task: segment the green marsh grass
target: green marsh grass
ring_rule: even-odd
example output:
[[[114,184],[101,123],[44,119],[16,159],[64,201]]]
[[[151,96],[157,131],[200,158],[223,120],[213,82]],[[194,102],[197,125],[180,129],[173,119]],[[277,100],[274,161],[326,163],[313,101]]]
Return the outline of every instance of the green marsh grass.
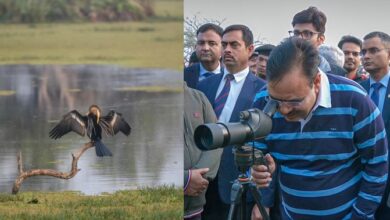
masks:
[[[111,64],[129,67],[146,68],[160,68],[182,70],[182,45],[183,40],[182,11],[183,2],[176,0],[154,1],[156,16],[143,21],[135,22],[89,23],[50,23],[28,24],[0,24],[0,64]]]
[[[106,193],[96,196],[89,196],[83,195],[77,192],[22,192],[16,195],[4,194],[0,194],[0,211],[1,215],[0,219],[96,219],[168,219],[166,220],[183,219],[183,197],[182,190],[169,186],[155,188],[147,188],[131,191],[133,190],[118,191],[112,194]]]

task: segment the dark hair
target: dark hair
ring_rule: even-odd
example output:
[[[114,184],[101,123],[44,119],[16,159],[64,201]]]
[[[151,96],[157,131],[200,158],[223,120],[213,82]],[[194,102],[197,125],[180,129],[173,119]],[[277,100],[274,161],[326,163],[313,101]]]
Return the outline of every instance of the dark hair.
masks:
[[[211,23],[206,23],[199,27],[196,33],[197,36],[200,33],[204,33],[210,30],[214,31],[216,33],[222,38],[223,30],[221,27],[215,24]]]
[[[262,55],[269,56],[271,52],[275,47],[274,45],[270,44],[265,44],[263,45],[262,45],[256,48],[255,51],[255,53],[256,51],[258,55]]]
[[[362,50],[362,41],[358,38],[354,36],[350,35],[346,35],[342,37],[338,44],[338,46],[341,50],[344,43],[352,43],[358,45]]]
[[[325,14],[317,9],[316,7],[309,7],[309,8],[298,13],[293,17],[292,26],[295,26],[295,24],[312,23],[315,29],[322,34],[326,33],[325,32],[325,27],[327,19]]]
[[[234,31],[241,31],[242,33],[243,41],[245,42],[245,46],[248,47],[253,44],[253,36],[252,32],[248,27],[244,25],[237,24],[235,25],[231,25],[224,29],[223,34],[224,35],[229,32]]]
[[[318,72],[318,66],[320,62],[318,51],[309,41],[299,38],[293,38],[287,38],[280,43],[271,53],[267,63],[266,71],[267,81],[270,82],[276,82],[281,80],[286,74],[290,72],[292,68],[297,67],[302,67],[303,73],[309,81],[309,85],[312,86],[314,81],[314,79]]]
[[[366,35],[363,39],[366,40],[376,37],[380,38],[381,42],[389,49],[390,45],[390,36],[387,34],[383,32],[377,31],[373,31],[375,32],[372,32]]]

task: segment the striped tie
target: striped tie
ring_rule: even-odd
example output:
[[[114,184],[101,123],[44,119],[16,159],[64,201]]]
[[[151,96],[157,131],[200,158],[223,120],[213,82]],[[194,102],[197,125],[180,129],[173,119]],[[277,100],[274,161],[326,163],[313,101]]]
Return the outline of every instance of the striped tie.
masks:
[[[371,93],[371,97],[372,101],[376,104],[377,107],[379,103],[379,91],[382,85],[381,83],[373,83],[371,86],[373,90],[372,95]]]
[[[228,74],[225,76],[226,80],[225,84],[222,90],[218,96],[215,100],[214,105],[214,110],[218,120],[221,114],[228,97],[230,89],[231,80],[235,79],[233,74]]]

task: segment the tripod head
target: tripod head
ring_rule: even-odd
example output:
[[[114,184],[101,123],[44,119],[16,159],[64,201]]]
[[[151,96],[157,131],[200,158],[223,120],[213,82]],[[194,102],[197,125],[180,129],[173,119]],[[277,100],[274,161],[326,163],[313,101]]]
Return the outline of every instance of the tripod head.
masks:
[[[233,147],[233,151],[235,164],[241,174],[246,172],[251,166],[256,165],[264,165],[268,166],[267,162],[262,151],[252,146],[246,145],[243,146],[237,145]]]
[[[239,174],[237,178],[234,182],[232,186],[231,193],[231,204],[229,212],[228,220],[234,219],[235,214],[237,206],[240,206],[240,213],[239,215],[241,220],[244,220],[248,214],[246,211],[246,192],[249,191],[252,195],[259,209],[261,214],[265,220],[269,220],[269,217],[264,207],[261,203],[261,194],[258,190],[255,184],[251,181],[246,172],[251,166],[256,165],[266,165],[268,168],[268,165],[261,150],[257,149],[253,146],[247,145],[235,145],[233,149],[234,159],[235,164],[238,168]]]

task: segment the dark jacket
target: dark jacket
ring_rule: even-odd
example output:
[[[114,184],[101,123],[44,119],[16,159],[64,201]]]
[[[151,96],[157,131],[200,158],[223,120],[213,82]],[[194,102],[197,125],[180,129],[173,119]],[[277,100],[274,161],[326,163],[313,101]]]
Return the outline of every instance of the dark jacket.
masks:
[[[390,219],[390,203],[389,199],[390,187],[390,178],[388,178],[387,184],[384,195],[383,195],[381,203],[375,215],[375,218],[381,220]],[[387,140],[389,144],[390,142],[390,80],[385,94],[385,98],[382,112],[381,112],[384,123],[387,136]],[[370,80],[368,79],[360,83],[362,86],[367,92],[369,95],[370,87]],[[390,152],[389,154],[388,161],[390,161]]]
[[[193,135],[196,128],[198,126],[205,123],[215,123],[217,120],[213,108],[203,93],[197,90],[189,88],[185,84],[184,89],[184,186],[188,186],[189,176],[189,169],[209,168],[209,171],[204,177],[210,180],[215,178],[219,167],[221,152],[222,154],[222,149],[218,149],[209,151],[202,151],[197,148],[194,141]],[[196,197],[190,196],[184,196],[184,216],[191,216],[192,214],[201,212],[205,203],[205,192]]]
[[[199,81],[200,67],[200,63],[197,63],[193,65],[184,69],[184,80],[187,84],[187,86],[194,89],[196,88]]]

